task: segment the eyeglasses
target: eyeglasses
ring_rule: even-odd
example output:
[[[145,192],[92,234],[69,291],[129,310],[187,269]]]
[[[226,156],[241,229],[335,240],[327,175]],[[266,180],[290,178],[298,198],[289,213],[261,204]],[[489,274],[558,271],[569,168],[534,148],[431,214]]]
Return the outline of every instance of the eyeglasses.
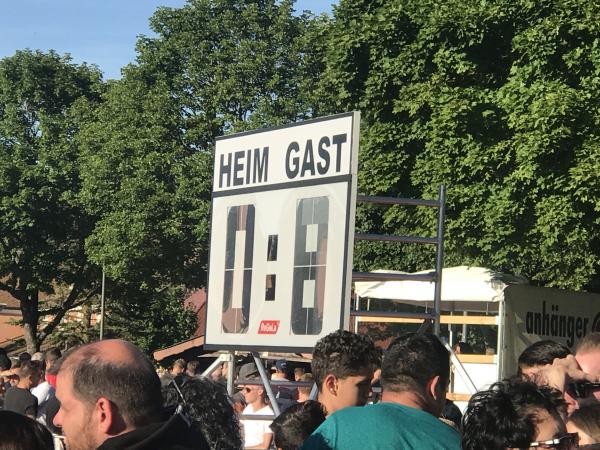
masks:
[[[584,398],[588,397],[592,394],[595,389],[600,389],[600,383],[590,382],[576,382],[574,383],[569,383],[567,386],[567,391],[572,397],[577,398]]]
[[[579,437],[578,433],[567,433],[566,435],[556,438],[544,441],[538,441],[530,443],[529,448],[533,447],[553,449],[562,450],[573,450],[578,448]]]

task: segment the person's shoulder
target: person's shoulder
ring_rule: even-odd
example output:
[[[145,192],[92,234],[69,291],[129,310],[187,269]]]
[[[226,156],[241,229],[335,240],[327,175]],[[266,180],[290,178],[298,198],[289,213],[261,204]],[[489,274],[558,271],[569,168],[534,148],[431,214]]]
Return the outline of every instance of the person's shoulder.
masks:
[[[274,412],[271,406],[269,405],[267,405],[265,406],[259,410],[256,411],[256,414],[259,415],[265,415],[274,414]]]
[[[380,403],[379,409],[383,410],[387,409],[388,411],[380,411],[386,413],[390,411],[396,411],[401,414],[420,422],[425,422],[436,428],[443,431],[456,432],[453,428],[449,426],[437,417],[423,410],[411,407],[406,405],[395,403]]]
[[[13,386],[7,390],[5,395],[17,398],[35,398],[35,397],[28,389],[20,388],[17,386]]]
[[[431,445],[437,442],[437,447],[430,448],[460,449],[460,435],[456,430],[433,415],[425,411],[405,405],[389,402],[391,403],[381,403],[376,405],[372,405],[374,411],[388,420],[395,420],[398,424],[402,424],[398,431],[402,432],[409,431],[410,436],[416,433],[419,436],[425,429],[427,435],[431,440]]]
[[[335,448],[336,435],[335,431],[336,427],[334,423],[333,414],[332,414],[318,427],[313,432],[304,442],[300,449],[301,450],[331,450]]]
[[[365,406],[354,406],[343,408],[332,413],[328,418],[334,418],[337,420],[344,418],[344,419],[350,417],[357,415],[362,415],[373,409],[371,408],[377,405],[367,405]]]

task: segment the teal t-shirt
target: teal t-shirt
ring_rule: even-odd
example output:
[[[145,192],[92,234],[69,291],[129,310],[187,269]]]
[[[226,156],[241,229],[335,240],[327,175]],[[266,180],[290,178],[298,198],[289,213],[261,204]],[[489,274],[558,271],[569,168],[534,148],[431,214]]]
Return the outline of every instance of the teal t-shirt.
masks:
[[[460,450],[461,446],[459,433],[432,415],[421,410],[394,403],[380,403],[361,407],[352,407],[343,409],[332,414],[326,421],[322,423],[304,443],[300,450],[380,450],[384,449],[413,450]]]

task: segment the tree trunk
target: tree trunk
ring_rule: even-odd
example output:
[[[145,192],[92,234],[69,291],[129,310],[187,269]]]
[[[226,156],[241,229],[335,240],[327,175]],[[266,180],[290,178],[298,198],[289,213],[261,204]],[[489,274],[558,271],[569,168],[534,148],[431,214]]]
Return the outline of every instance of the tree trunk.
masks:
[[[31,291],[26,300],[21,300],[21,309],[23,320],[23,325],[24,335],[27,347],[27,351],[31,354],[39,351],[41,343],[38,338],[37,329],[38,329],[39,315],[38,308],[39,304],[38,297],[38,291]]]
[[[25,340],[26,342],[27,352],[33,355],[35,352],[39,351],[40,345],[37,338],[37,334],[36,327],[32,327],[30,323],[24,323],[23,328]]]
[[[83,339],[84,343],[89,343],[93,338],[92,336],[94,327],[91,326],[92,307],[90,303],[86,303],[82,305],[83,325],[84,332],[83,333]]]

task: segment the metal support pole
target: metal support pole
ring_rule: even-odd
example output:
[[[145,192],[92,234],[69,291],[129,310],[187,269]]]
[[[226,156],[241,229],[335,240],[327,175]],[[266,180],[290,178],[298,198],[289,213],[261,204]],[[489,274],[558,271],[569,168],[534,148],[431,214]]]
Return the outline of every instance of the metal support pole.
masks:
[[[227,390],[229,395],[232,396],[234,395],[234,388],[235,366],[235,354],[231,350],[228,354],[228,361],[227,384]]]
[[[310,393],[309,398],[311,400],[318,400],[318,387],[316,383],[314,383]]]
[[[446,342],[444,345],[450,354],[451,361],[454,367],[470,392],[471,394],[475,394],[477,392],[477,388],[468,374],[468,373],[449,344]]]
[[[434,325],[434,334],[438,336],[440,335],[441,296],[443,263],[444,239],[444,229],[445,209],[446,193],[445,186],[441,184],[439,191],[439,207],[438,214],[437,235],[436,270],[437,278],[435,283],[434,300],[434,305],[436,318]]]
[[[104,335],[104,321],[105,317],[104,313],[105,297],[105,268],[103,263],[102,269],[102,273],[101,294],[101,301],[100,322],[99,339],[102,340]]]
[[[216,359],[208,368],[203,371],[201,375],[204,377],[210,376],[217,368],[223,361],[223,355],[219,355]]]
[[[271,403],[271,406],[275,414],[275,416],[279,416],[280,410],[276,400],[276,398],[271,387],[270,380],[261,360],[257,352],[252,352],[253,357],[266,391]]]

